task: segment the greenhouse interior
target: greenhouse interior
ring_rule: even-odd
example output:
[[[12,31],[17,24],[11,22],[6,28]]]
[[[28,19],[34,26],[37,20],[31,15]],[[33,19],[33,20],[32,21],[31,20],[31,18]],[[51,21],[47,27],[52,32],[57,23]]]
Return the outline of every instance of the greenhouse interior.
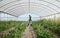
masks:
[[[0,0],[0,38],[60,38],[60,0]]]

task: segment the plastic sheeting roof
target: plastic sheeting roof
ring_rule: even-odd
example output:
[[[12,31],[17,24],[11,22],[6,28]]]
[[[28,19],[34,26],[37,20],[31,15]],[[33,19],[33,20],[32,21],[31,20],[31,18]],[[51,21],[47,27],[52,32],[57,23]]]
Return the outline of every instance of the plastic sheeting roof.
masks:
[[[45,16],[53,14],[58,13],[60,12],[60,0],[0,0],[0,12],[1,12],[15,16],[19,16],[23,14],[29,13],[33,13],[38,15],[41,16]]]

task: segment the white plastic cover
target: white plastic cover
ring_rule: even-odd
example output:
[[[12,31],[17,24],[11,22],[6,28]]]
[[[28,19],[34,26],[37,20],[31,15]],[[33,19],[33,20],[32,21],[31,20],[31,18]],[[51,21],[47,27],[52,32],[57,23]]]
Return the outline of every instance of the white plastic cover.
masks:
[[[1,0],[0,3],[0,11],[3,11],[5,13],[16,16],[19,16],[26,13],[32,13],[36,14],[40,16],[44,16],[54,14],[60,12],[60,0]]]

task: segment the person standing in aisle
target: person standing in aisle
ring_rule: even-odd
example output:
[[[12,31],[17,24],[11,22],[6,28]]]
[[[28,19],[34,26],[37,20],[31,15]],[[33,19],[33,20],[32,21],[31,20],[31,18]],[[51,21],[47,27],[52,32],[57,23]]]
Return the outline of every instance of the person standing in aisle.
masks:
[[[28,25],[32,26],[32,22],[31,15],[29,15],[29,18]]]

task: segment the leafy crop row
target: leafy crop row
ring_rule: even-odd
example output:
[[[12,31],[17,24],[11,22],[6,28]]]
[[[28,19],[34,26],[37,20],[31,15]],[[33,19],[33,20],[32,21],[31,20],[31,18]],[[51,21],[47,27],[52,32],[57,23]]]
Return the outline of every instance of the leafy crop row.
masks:
[[[55,35],[52,35],[54,34],[50,32],[50,30],[44,28],[44,26],[40,25],[41,24],[37,22],[33,22],[32,28],[33,26],[35,33],[36,31],[36,35],[37,37],[35,38],[55,38]]]
[[[15,20],[15,24],[13,21],[11,21],[12,25],[13,23],[16,28],[15,29],[10,31],[9,34],[5,35],[6,34],[2,35],[2,37],[0,38],[21,38],[21,36],[25,29],[27,25],[27,23],[26,22],[22,22],[22,23],[18,21],[17,23]],[[7,24],[8,24],[8,23],[7,22]],[[11,24],[10,23],[10,25],[11,25]]]

